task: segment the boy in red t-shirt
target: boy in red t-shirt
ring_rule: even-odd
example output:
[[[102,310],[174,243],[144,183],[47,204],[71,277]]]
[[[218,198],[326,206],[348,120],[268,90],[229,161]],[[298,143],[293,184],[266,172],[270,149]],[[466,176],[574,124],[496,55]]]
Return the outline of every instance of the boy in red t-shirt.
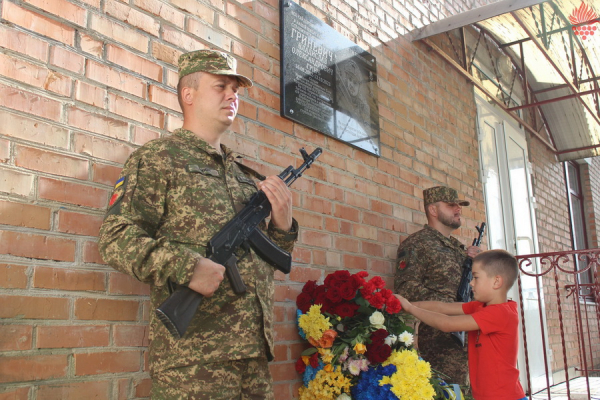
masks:
[[[507,293],[517,278],[518,268],[516,259],[509,253],[503,250],[490,250],[478,254],[473,260],[473,279],[470,283],[474,296],[474,301],[467,303],[447,303],[435,301],[427,301],[411,303],[401,296],[397,295],[404,310],[428,325],[445,332],[468,331],[469,374],[473,397],[477,400],[520,400],[527,399],[519,381],[519,372],[516,367],[518,348],[518,315],[516,302],[507,299]]]

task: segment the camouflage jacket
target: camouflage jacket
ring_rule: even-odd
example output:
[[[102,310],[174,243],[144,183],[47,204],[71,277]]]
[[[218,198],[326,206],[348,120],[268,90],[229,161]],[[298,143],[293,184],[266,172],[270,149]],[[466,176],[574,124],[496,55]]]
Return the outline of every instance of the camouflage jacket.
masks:
[[[237,263],[240,273],[248,291],[240,296],[234,293],[226,277],[212,297],[203,300],[183,339],[174,339],[153,312],[169,296],[168,279],[180,284],[189,283],[196,262],[206,254],[206,245],[212,236],[241,209],[257,188],[247,168],[242,168],[236,162],[239,157],[223,145],[224,157],[190,131],[179,129],[170,137],[152,141],[135,151],[128,159],[113,192],[107,214],[100,230],[99,249],[104,260],[114,268],[150,285],[152,309],[150,316],[150,364],[152,372],[183,366],[262,356],[266,349],[269,360],[274,353],[273,325],[274,269],[252,252]],[[276,244],[283,249],[291,252],[297,236],[297,224],[294,220],[292,232],[285,232],[270,225],[261,227]]]
[[[466,248],[453,236],[447,237],[427,224],[423,229],[416,232],[405,239],[398,248],[394,286],[395,292],[405,297],[410,301],[432,301],[455,302],[457,290],[460,282],[463,263],[466,259]],[[432,368],[449,376],[449,383],[465,384],[468,376],[467,361],[467,347],[462,348],[454,342],[450,334],[439,331],[424,324],[420,324],[418,332],[418,342],[419,352],[423,358],[431,364]]]

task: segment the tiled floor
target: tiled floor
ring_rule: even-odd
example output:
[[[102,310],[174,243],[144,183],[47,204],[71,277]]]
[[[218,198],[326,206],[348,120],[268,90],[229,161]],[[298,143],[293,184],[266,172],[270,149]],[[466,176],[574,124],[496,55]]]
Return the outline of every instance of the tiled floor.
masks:
[[[588,385],[585,377],[578,377],[569,381],[569,389],[568,391],[566,382],[550,387],[550,400],[585,400],[589,399],[594,400],[600,400],[600,377],[589,377],[589,398],[588,395]],[[543,400],[549,398],[546,389],[533,395],[531,400]]]

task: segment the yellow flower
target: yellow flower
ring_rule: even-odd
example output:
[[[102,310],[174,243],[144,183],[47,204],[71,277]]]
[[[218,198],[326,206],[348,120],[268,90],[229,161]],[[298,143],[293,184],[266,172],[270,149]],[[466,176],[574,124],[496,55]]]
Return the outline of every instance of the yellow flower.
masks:
[[[328,349],[318,348],[318,351],[321,356],[321,358],[325,363],[329,363],[333,360],[334,356],[330,349]]]
[[[366,347],[365,345],[361,343],[357,343],[354,347],[354,351],[358,354],[364,354],[366,351]]]
[[[332,372],[334,370],[334,366],[331,364],[326,364],[323,369],[328,372]]]
[[[305,365],[309,365],[310,361],[310,356],[301,356],[301,358]]]
[[[397,372],[389,376],[383,377],[379,382],[380,385],[391,384],[391,390],[398,398],[405,399],[432,399],[435,394],[435,391],[430,383],[431,373],[431,369],[429,363],[419,359],[416,351],[410,350],[403,350],[399,351],[393,351],[389,358],[382,365],[394,364],[397,368]]]
[[[350,379],[344,376],[340,366],[335,367],[331,366],[333,371],[327,371],[323,369],[318,372],[313,380],[309,383],[308,387],[301,387],[299,391],[300,396],[300,400],[329,400],[336,399],[341,393],[350,393],[350,387],[351,383]]]
[[[330,323],[328,318],[321,314],[321,305],[313,305],[306,314],[300,315],[298,322],[300,327],[304,332],[308,338],[312,338],[317,341],[322,337],[324,332],[332,327],[332,324]]]

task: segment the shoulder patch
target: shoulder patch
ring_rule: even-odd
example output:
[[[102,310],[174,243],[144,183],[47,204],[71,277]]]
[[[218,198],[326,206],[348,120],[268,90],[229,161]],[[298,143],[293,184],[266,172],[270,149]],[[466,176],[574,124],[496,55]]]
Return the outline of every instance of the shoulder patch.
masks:
[[[127,184],[128,176],[123,176],[116,182],[114,187],[113,192],[108,205],[108,214],[111,215],[116,214],[120,214],[120,204],[124,194],[126,190]]]

